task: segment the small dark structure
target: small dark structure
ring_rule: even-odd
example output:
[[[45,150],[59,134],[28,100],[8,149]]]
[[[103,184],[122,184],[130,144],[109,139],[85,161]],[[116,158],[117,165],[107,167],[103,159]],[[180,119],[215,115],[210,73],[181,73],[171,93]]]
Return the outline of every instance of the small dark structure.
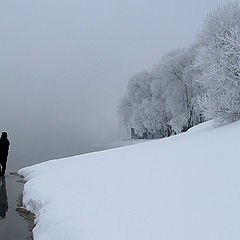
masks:
[[[133,128],[129,129],[131,130],[131,139],[139,139],[139,136],[135,133],[135,129]]]

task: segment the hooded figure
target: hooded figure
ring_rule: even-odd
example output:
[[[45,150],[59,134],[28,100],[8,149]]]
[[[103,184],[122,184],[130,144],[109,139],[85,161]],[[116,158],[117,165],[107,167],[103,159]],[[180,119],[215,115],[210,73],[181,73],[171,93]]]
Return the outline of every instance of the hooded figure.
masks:
[[[8,155],[9,146],[10,144],[8,139],[7,138],[7,134],[6,132],[2,132],[2,134],[0,140],[0,165],[2,169],[0,169],[1,170],[0,172],[1,176],[4,176],[5,175],[7,159]]]

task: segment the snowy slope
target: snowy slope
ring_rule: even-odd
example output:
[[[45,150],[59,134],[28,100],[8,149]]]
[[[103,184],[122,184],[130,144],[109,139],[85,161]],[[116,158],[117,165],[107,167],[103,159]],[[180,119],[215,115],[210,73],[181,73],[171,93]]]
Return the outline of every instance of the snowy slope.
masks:
[[[194,128],[189,132],[168,138],[125,147],[58,160],[47,162],[20,170],[20,174],[24,175],[27,181],[24,188],[24,203],[28,210],[36,214],[36,226],[34,230],[34,240],[156,240],[235,240],[240,239],[240,135],[240,122],[217,128],[212,127],[212,123],[208,122]]]

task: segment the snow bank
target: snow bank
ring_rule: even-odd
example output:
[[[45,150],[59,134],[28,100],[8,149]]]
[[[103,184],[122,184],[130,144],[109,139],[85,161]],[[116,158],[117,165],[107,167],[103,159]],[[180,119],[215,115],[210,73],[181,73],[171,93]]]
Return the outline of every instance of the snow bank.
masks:
[[[24,175],[26,180],[23,200],[26,208],[36,214],[36,226],[33,231],[35,240],[151,240],[159,239],[168,240],[240,240],[240,230],[239,226],[240,218],[240,146],[240,122],[222,127],[212,128],[206,123],[207,132],[203,124],[196,127],[192,131],[168,138],[120,148],[47,162],[19,170],[19,174]]]

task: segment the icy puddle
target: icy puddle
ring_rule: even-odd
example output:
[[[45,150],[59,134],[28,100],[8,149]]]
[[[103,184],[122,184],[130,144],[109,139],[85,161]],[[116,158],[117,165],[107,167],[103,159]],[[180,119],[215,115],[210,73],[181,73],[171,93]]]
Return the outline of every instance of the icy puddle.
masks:
[[[22,240],[31,239],[31,233],[28,229],[28,222],[21,216],[19,214],[16,210],[19,206],[21,200],[21,196],[23,188],[23,184],[17,181],[22,180],[18,176],[7,174],[5,178],[0,178],[0,240]]]

